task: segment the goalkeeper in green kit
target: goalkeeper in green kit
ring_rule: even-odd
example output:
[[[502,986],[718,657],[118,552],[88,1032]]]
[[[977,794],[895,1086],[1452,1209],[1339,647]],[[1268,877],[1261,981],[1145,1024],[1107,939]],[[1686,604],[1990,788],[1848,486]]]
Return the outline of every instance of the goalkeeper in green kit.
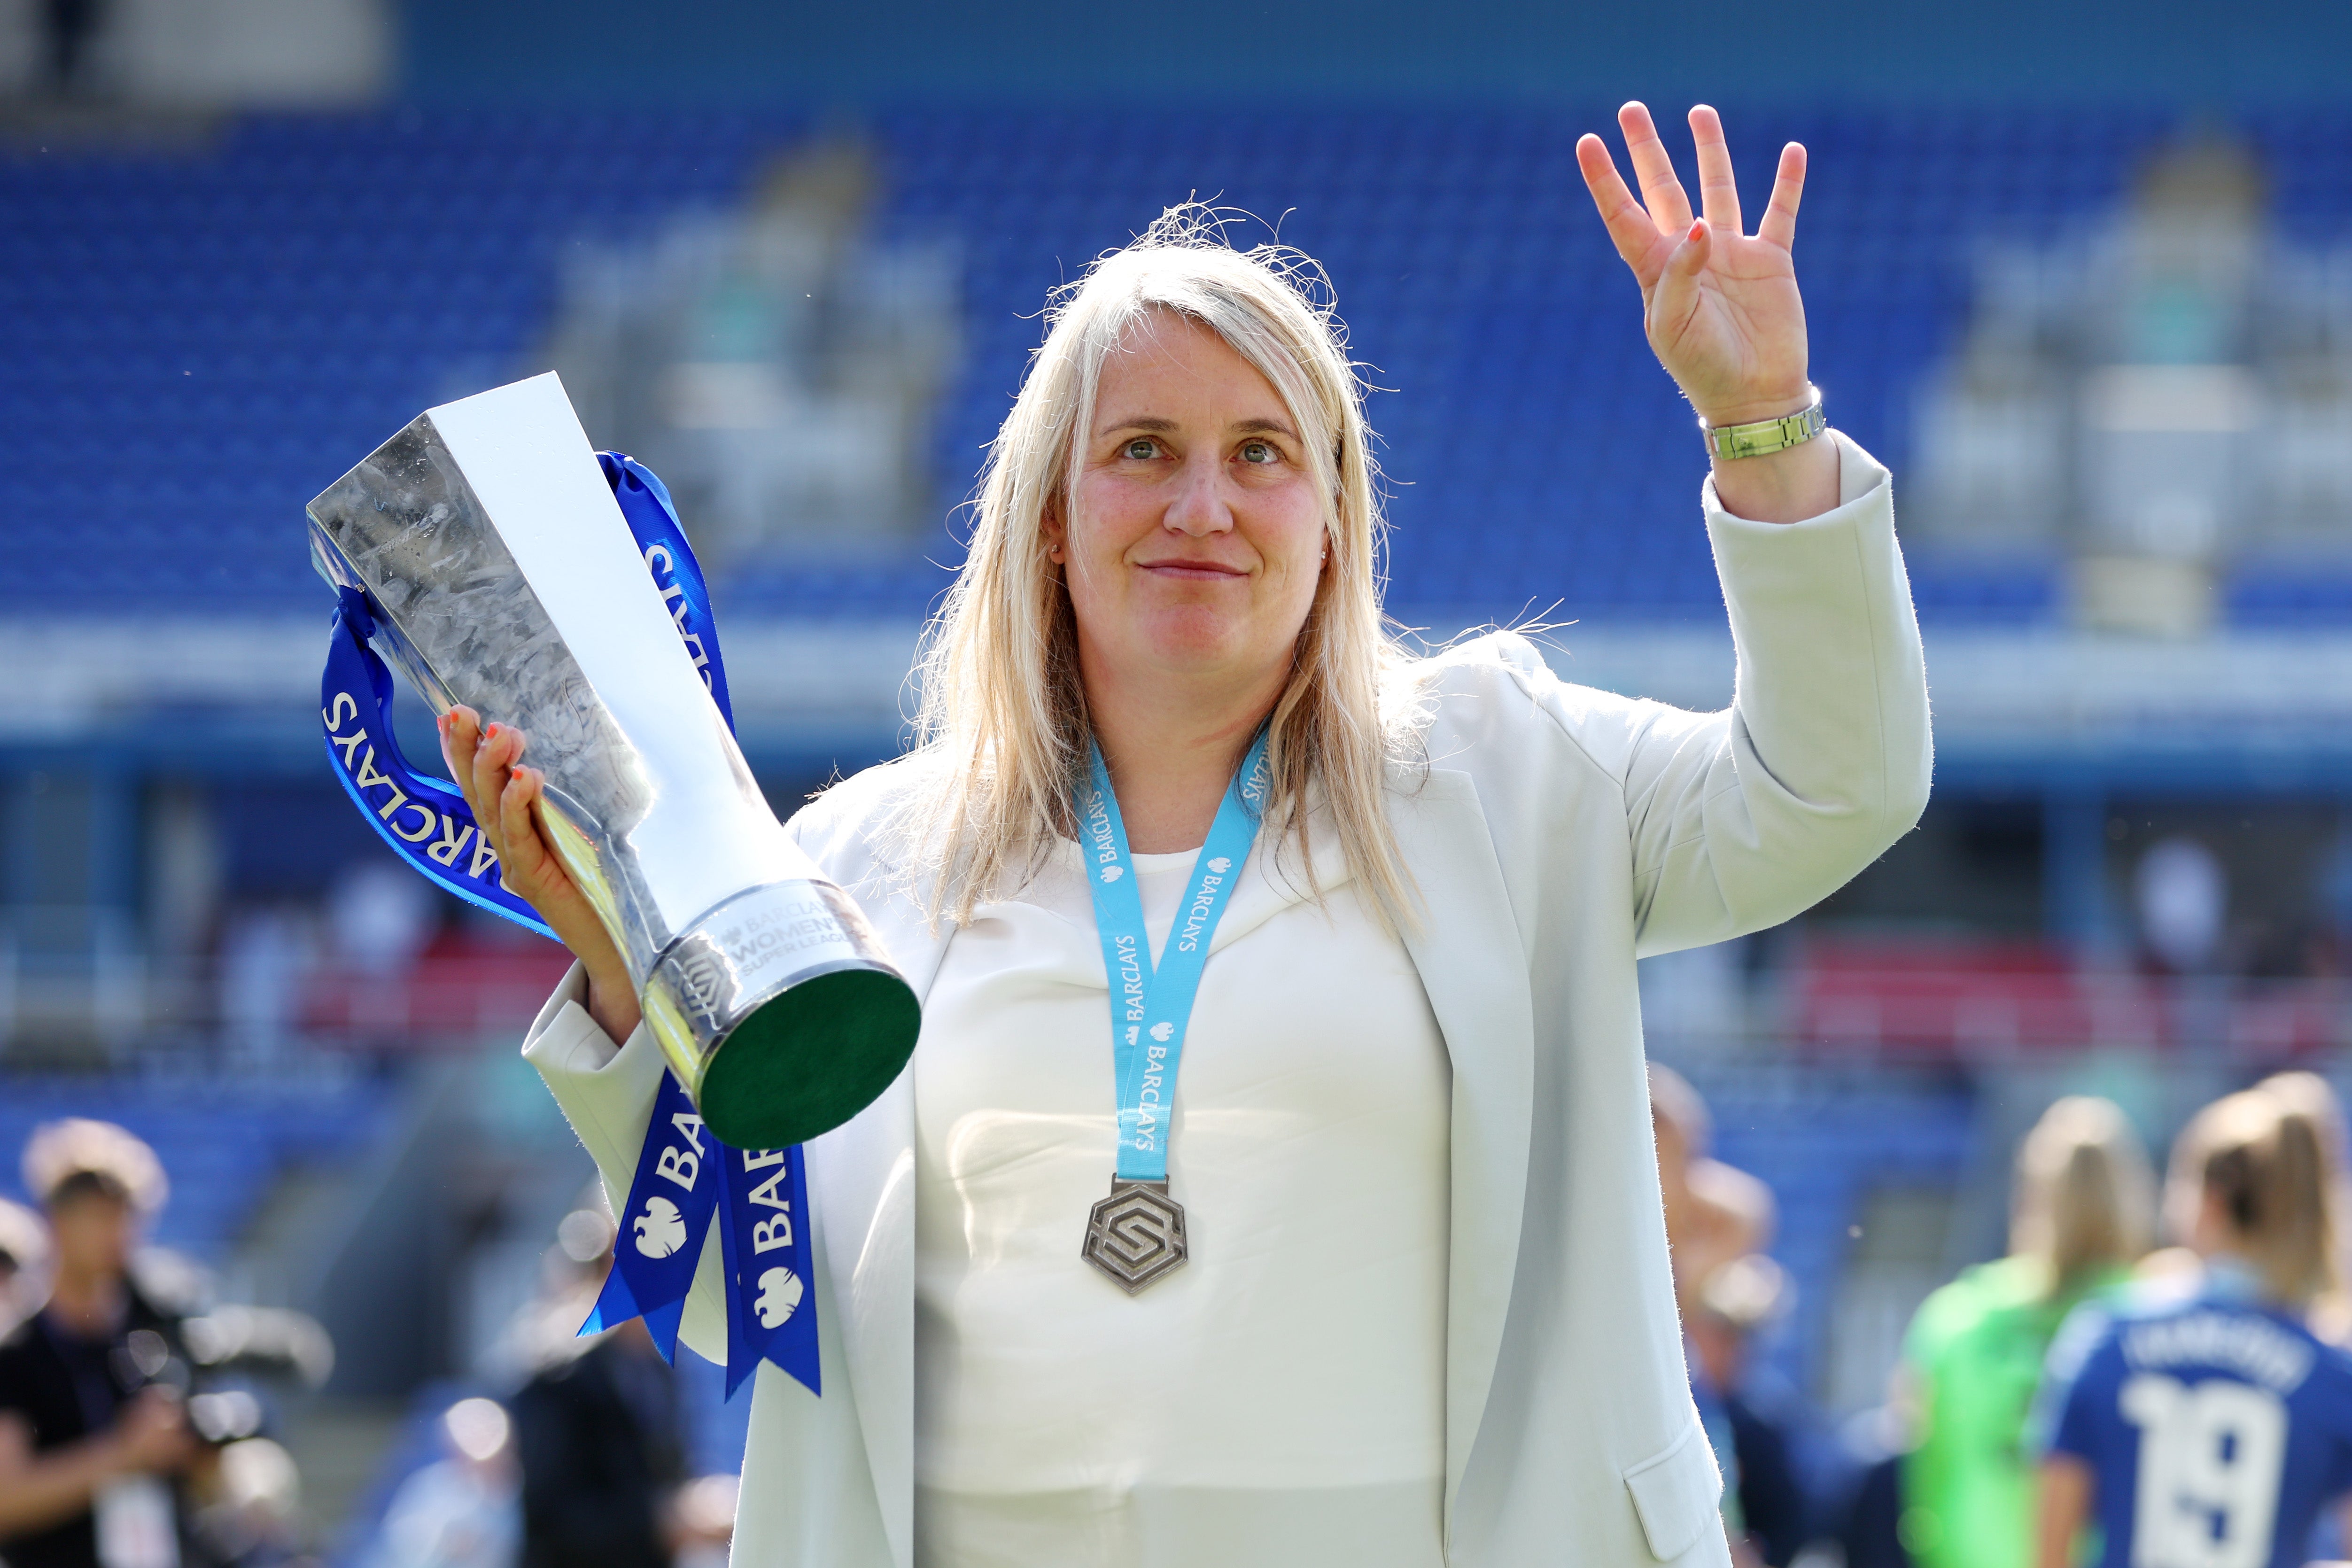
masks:
[[[2009,1257],[1971,1268],[1927,1298],[1907,1331],[1900,1373],[1917,1408],[1917,1445],[1904,1461],[1900,1539],[1918,1568],[2027,1568],[2032,1553],[2033,1479],[2022,1449],[2023,1431],[2051,1341],[2074,1306],[2123,1283],[2147,1243],[2154,1205],[2154,1183],[2145,1153],[2121,1110],[2106,1100],[2071,1096],[2052,1105],[2019,1148]]]

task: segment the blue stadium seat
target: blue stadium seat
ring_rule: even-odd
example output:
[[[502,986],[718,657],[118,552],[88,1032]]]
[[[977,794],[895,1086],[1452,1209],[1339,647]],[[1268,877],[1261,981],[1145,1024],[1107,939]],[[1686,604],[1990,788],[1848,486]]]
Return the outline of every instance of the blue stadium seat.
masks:
[[[746,112],[405,110],[366,115],[253,114],[202,154],[111,150],[0,156],[0,402],[43,504],[0,520],[24,540],[156,517],[151,561],[95,550],[60,566],[41,549],[0,550],[0,610],[89,606],[226,564],[238,609],[315,606],[296,521],[307,497],[439,393],[456,363],[526,365],[551,310],[559,249],[582,234],[620,234],[677,208],[741,199],[768,158],[808,128],[802,116]],[[960,500],[1036,337],[1045,292],[1173,202],[1196,195],[1260,214],[1329,266],[1357,355],[1370,363],[1393,498],[1399,608],[1509,615],[1538,576],[1570,614],[1720,612],[1691,500],[1704,467],[1684,408],[1638,337],[1630,284],[1593,221],[1573,167],[1574,135],[1610,123],[1606,110],[1065,110],[950,108],[883,112],[871,124],[885,166],[884,235],[957,240],[967,261],[968,359],[934,425],[940,514]],[[1959,331],[1967,306],[1966,239],[1984,228],[2043,235],[2116,193],[2168,121],[2154,111],[2093,110],[1986,113],[1945,110],[1734,115],[1743,180],[1759,204],[1777,145],[1794,136],[1815,153],[1803,226],[1817,360],[1839,424],[1898,468],[1906,457],[1908,391]],[[2248,133],[2272,154],[2281,219],[2298,233],[2336,235],[2352,214],[2352,116],[2301,108],[2249,116]],[[912,562],[886,572],[747,577],[728,596],[742,613],[917,615],[937,592],[938,572]],[[1998,584],[1922,563],[1922,610],[1950,618],[2032,620],[2055,604],[2050,574],[2021,569]],[[2352,598],[2249,581],[2231,590],[2232,613],[2253,622],[2352,620]],[[209,470],[226,455],[243,471],[232,486]],[[250,558],[220,561],[227,539],[249,540]],[[944,531],[920,554],[955,559]]]
[[[16,1078],[0,1109],[0,1194],[24,1201],[16,1161],[26,1140],[39,1123],[69,1115],[118,1121],[152,1144],[173,1182],[173,1195],[155,1229],[154,1239],[211,1264],[224,1260],[278,1173],[293,1164],[329,1166],[372,1147],[389,1108],[381,1086],[363,1079],[318,1085],[215,1077],[199,1081]]]

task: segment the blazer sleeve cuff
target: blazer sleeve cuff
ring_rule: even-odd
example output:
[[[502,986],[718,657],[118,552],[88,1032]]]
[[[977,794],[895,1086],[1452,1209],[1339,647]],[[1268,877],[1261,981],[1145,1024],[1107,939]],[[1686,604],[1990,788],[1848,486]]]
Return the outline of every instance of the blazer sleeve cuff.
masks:
[[[1832,428],[1825,437],[1835,443],[1840,461],[1840,502],[1832,510],[1793,524],[1757,522],[1726,511],[1719,500],[1714,475],[1710,472],[1702,484],[1702,505],[1710,533],[1720,539],[1725,533],[1747,531],[1767,536],[1796,529],[1822,528],[1855,520],[1862,513],[1884,507],[1891,512],[1891,476],[1885,467],[1851,437]]]
[[[606,1180],[617,1211],[632,1179],[664,1066],[662,1055],[648,1028],[642,1025],[618,1047],[584,1009],[586,985],[583,969],[575,963],[542,1008],[526,1037],[521,1055],[540,1073]]]
[[[586,985],[583,970],[575,963],[542,1008],[526,1037],[521,1054],[541,1075],[575,1132],[599,1169],[613,1214],[625,1222],[626,1204],[667,1062],[647,1027],[642,1024],[618,1047],[585,1010]],[[708,1359],[724,1364],[727,1355],[721,1250],[714,1230],[706,1237],[679,1331],[680,1341]]]
[[[1735,706],[1745,737],[1765,769],[1793,795],[1820,805],[1861,810],[1855,824],[1872,855],[1917,819],[1927,791],[1932,756],[1923,654],[1895,525],[1888,470],[1852,440],[1839,433],[1841,505],[1814,518],[1787,525],[1746,521],[1722,510],[1710,480],[1704,490],[1709,532],[1738,663]]]

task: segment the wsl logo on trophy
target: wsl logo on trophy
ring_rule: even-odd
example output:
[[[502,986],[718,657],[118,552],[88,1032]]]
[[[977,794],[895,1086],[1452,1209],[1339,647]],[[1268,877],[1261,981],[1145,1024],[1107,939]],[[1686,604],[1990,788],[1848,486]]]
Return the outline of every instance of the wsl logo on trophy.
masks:
[[[542,830],[626,958],[648,1024],[694,1107],[720,1142],[739,1150],[782,1150],[842,1124],[878,1096],[908,1061],[919,1026],[919,1005],[854,902],[791,841],[758,789],[734,739],[700,578],[658,482],[625,458],[593,453],[555,375],[550,374],[428,410],[309,505],[312,561],[341,599],[321,715],[345,786],[411,865],[457,894],[532,925],[531,912],[499,884],[496,859],[453,790],[406,767],[383,715],[391,680],[368,647],[372,639],[438,713],[459,702],[525,731],[546,778]]]

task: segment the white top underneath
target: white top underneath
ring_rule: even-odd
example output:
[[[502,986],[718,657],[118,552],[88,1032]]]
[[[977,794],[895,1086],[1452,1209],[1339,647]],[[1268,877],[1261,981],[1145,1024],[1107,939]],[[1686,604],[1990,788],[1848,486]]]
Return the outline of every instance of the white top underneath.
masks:
[[[1367,912],[1328,833],[1314,844],[1328,904],[1311,901],[1292,849],[1286,876],[1255,850],[1215,935],[1185,1041],[1171,1126],[1171,1194],[1185,1206],[1191,1260],[1133,1299],[1079,1257],[1089,1207],[1108,1192],[1115,1159],[1114,1071],[1104,965],[1076,846],[1066,843],[1018,900],[985,906],[952,938],[928,1000],[917,1056],[916,1562],[925,1568],[1196,1568],[1348,1562],[1354,1568],[1434,1568],[1441,1563],[1451,1070],[1444,1041],[1409,955]],[[1197,852],[1134,858],[1153,952],[1163,945]]]

